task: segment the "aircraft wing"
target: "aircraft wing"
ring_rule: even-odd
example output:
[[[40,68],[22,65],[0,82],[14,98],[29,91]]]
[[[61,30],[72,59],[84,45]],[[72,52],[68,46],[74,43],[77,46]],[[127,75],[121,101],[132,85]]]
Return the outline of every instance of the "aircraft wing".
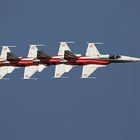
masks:
[[[1,79],[7,74],[12,72],[15,68],[16,67],[10,66],[1,66],[0,69],[0,79]]]
[[[0,56],[2,58],[6,60],[7,60],[7,53],[10,53],[11,52],[8,46],[3,46],[2,49]]]
[[[66,42],[61,42],[60,45],[58,53],[58,55],[60,55],[64,56],[64,52],[67,50],[71,51]]]
[[[96,47],[94,43],[89,43],[87,48],[86,55],[87,56],[91,56],[91,57],[95,56],[99,56],[100,54]]]
[[[35,74],[38,70],[38,66],[27,66],[26,68],[25,66],[24,74],[24,78],[22,79],[30,79],[33,74]]]
[[[57,78],[61,78],[61,77],[65,72],[69,72],[72,68],[74,66],[70,65],[60,64],[58,65],[56,65],[55,72],[55,76],[53,77]]]
[[[82,74],[82,78],[88,78],[97,68],[101,67],[105,67],[105,65],[96,65],[90,64],[88,65],[84,65],[83,68]]]
[[[38,49],[37,49],[36,45],[30,45],[30,47],[27,57],[33,58],[37,58],[37,53]]]

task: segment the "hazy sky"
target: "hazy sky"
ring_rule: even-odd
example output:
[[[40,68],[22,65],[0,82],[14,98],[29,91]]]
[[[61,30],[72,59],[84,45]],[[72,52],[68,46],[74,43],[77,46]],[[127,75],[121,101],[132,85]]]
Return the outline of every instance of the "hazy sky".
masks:
[[[11,81],[0,81],[0,140],[7,140],[74,140],[140,140],[140,87],[140,63],[131,63],[129,64],[114,64],[110,65],[106,68],[99,69],[92,75],[96,76],[96,80],[90,79],[84,80],[80,79],[82,67],[74,67],[71,72],[66,74],[70,78],[57,80],[52,78],[54,75],[54,66],[50,66],[41,73],[37,73],[34,77],[38,78],[37,82],[33,80],[25,81],[20,79],[23,77],[23,69],[18,69],[6,77],[11,77]],[[87,47],[87,42],[103,42],[103,45],[97,46],[101,53],[106,54],[119,54],[140,57],[140,45],[139,41],[140,35],[140,0],[81,0],[83,1],[70,0],[0,0],[0,45],[16,45],[18,48],[12,48],[13,52],[18,56],[26,56],[29,48],[28,44],[46,44],[43,48],[48,54],[53,55],[57,54],[59,43],[61,41],[73,41],[77,43],[69,45],[73,52],[84,54]]]

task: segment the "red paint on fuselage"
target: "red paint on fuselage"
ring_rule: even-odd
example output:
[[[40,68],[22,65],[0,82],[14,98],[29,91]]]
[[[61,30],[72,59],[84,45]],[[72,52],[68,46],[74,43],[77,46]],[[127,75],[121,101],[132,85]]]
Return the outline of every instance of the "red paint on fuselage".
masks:
[[[0,62],[0,66],[9,66],[22,67],[33,65],[38,65],[38,63],[33,61],[34,60],[25,60],[21,58],[22,59],[12,60],[11,60]]]
[[[27,58],[20,58],[16,60],[11,60],[6,62],[8,63],[4,63],[7,61],[0,61],[0,66],[8,66],[23,67],[34,65],[44,64],[45,65],[55,65],[60,64],[64,63],[62,64],[75,65],[82,65],[80,66],[85,65],[91,64],[102,65],[107,65],[111,63],[111,61],[110,60],[102,59],[90,59],[79,57],[76,58],[78,59],[67,59],[66,58],[67,62],[62,60],[64,60],[64,59],[57,57],[59,58],[54,58],[57,56],[54,56],[49,59],[45,58],[38,59],[40,60],[36,59],[32,60]],[[39,61],[36,61],[37,60]]]
[[[0,65],[4,63],[6,61],[0,61]]]
[[[56,58],[51,57],[50,59],[43,58],[38,60],[39,59],[30,60],[27,58],[28,59],[24,58],[20,58],[16,60],[1,61],[0,62],[0,66],[8,66],[23,67],[28,66],[41,64],[48,65],[55,65],[60,64],[62,59]],[[36,61],[37,60],[39,61]],[[6,62],[8,63],[5,63]]]
[[[44,59],[46,58],[42,59],[38,59],[41,61],[38,63],[42,64],[47,65],[56,65],[61,63],[61,59],[55,58],[50,57],[52,58],[48,59]]]
[[[68,59],[67,62],[68,60],[67,64],[74,65],[86,65],[90,64],[103,65],[107,65],[111,63],[111,62],[112,61],[108,60],[103,59],[105,60],[101,59],[103,60],[99,59],[84,59],[79,58],[75,59]]]

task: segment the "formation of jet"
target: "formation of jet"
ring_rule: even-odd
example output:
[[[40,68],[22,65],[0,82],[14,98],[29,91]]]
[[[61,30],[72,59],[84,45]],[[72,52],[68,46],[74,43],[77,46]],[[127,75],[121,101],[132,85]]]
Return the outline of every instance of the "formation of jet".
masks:
[[[118,55],[108,55],[110,54],[104,55],[100,54],[96,47],[96,43],[88,43],[87,51],[83,57],[81,54],[74,54],[70,49],[67,42],[61,42],[60,45],[59,49],[58,54],[54,56],[50,56],[45,52],[41,50],[37,49],[39,45],[30,45],[30,48],[27,57],[18,57],[14,54],[11,51],[8,46],[3,46],[2,49],[0,56],[0,79],[4,79],[4,78],[8,73],[12,73],[14,69],[20,68],[23,67],[25,68],[24,73],[23,79],[35,79],[31,77],[37,72],[43,72],[41,71],[51,65],[55,65],[55,71],[54,78],[64,78],[63,74],[68,72],[75,66],[83,66],[82,74],[81,78],[90,78],[90,75],[97,69],[102,67],[106,67],[108,64],[115,63],[121,63],[136,62],[140,62],[140,58]]]

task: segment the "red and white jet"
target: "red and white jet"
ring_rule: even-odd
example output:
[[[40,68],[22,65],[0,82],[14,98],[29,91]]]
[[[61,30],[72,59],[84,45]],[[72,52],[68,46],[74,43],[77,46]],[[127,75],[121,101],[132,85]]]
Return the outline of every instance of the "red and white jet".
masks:
[[[36,52],[33,50],[29,50],[29,53],[27,58],[20,57],[16,57],[11,51],[9,48],[9,46],[3,46],[1,53],[0,60],[0,79],[4,79],[3,78],[6,74],[11,73],[14,69],[22,67],[27,67],[32,66],[33,68],[37,66],[38,66],[38,60],[30,57],[32,54],[32,53]],[[32,44],[30,48],[35,47],[37,47],[33,45]]]
[[[69,66],[69,71],[65,70],[65,66],[63,66],[63,68],[60,67],[62,66],[57,65],[56,67],[55,76],[56,78],[60,78],[64,73],[70,71],[70,69],[74,66],[83,66],[82,74],[82,78],[90,78],[89,76],[97,69],[101,67],[105,67],[109,64],[114,63],[121,63],[136,62],[140,62],[140,58],[131,57],[127,56],[115,55],[104,55],[100,54],[96,47],[94,43],[88,43],[88,47],[85,56],[79,56],[72,53],[68,46],[65,49],[64,58],[66,61],[65,65],[67,66]],[[61,64],[63,65],[65,64]]]
[[[69,70],[69,66],[71,69],[71,66],[69,65],[65,65],[66,61],[67,62],[64,58],[65,49],[66,51],[68,48],[67,44],[65,42],[61,42],[60,45],[58,53],[58,55],[52,56],[50,56],[45,52],[41,50],[37,50],[39,49],[35,46],[31,46],[29,50],[28,57],[28,58],[31,57],[29,58],[34,58],[34,60],[38,61],[38,64],[35,66],[29,65],[31,66],[26,66],[25,68],[24,75],[24,79],[31,79],[31,77],[34,73],[38,71],[39,72],[40,72],[45,68],[46,68],[51,65],[56,65],[56,72],[58,67],[60,68],[61,66],[61,71],[63,71],[63,69],[67,70],[66,72],[70,71]],[[34,47],[35,52],[31,51],[34,49],[31,47]]]
[[[139,62],[140,58],[131,57],[118,55],[104,55],[100,54],[96,47],[94,43],[89,43],[88,46],[85,56],[81,56],[80,54],[73,54],[67,44],[67,42],[61,42],[60,45],[59,49],[58,54],[54,56],[50,56],[46,53],[44,51],[38,50],[37,45],[30,45],[30,48],[27,57],[16,57],[10,50],[8,46],[3,46],[0,57],[0,79],[4,79],[3,78],[6,74],[11,73],[14,69],[22,67],[25,67],[23,80],[24,79],[32,79],[33,74],[37,72],[41,72],[44,68],[46,68],[51,65],[56,65],[54,78],[62,78],[62,76],[65,72],[69,72],[73,67],[74,66],[83,66],[82,77],[83,78],[89,78],[89,77],[97,68],[104,67],[111,63],[120,63],[135,62]]]
[[[52,56],[50,56],[46,53],[44,51],[38,50],[37,46],[41,46],[39,45],[30,45],[30,47],[29,51],[27,55],[27,57],[18,57],[14,55],[11,51],[8,46],[3,46],[2,53],[1,51],[0,64],[0,79],[4,79],[3,78],[6,74],[11,73],[14,69],[22,67],[25,67],[24,74],[23,80],[24,79],[37,79],[35,78],[31,78],[36,72],[40,72],[45,68],[46,68],[51,65],[57,65],[62,64],[66,62],[66,60],[64,60],[64,52],[67,48],[64,47],[64,45],[66,43],[60,43],[60,46],[58,55]],[[67,66],[65,66],[65,68],[69,67],[69,65]],[[64,49],[62,48],[66,48]]]

